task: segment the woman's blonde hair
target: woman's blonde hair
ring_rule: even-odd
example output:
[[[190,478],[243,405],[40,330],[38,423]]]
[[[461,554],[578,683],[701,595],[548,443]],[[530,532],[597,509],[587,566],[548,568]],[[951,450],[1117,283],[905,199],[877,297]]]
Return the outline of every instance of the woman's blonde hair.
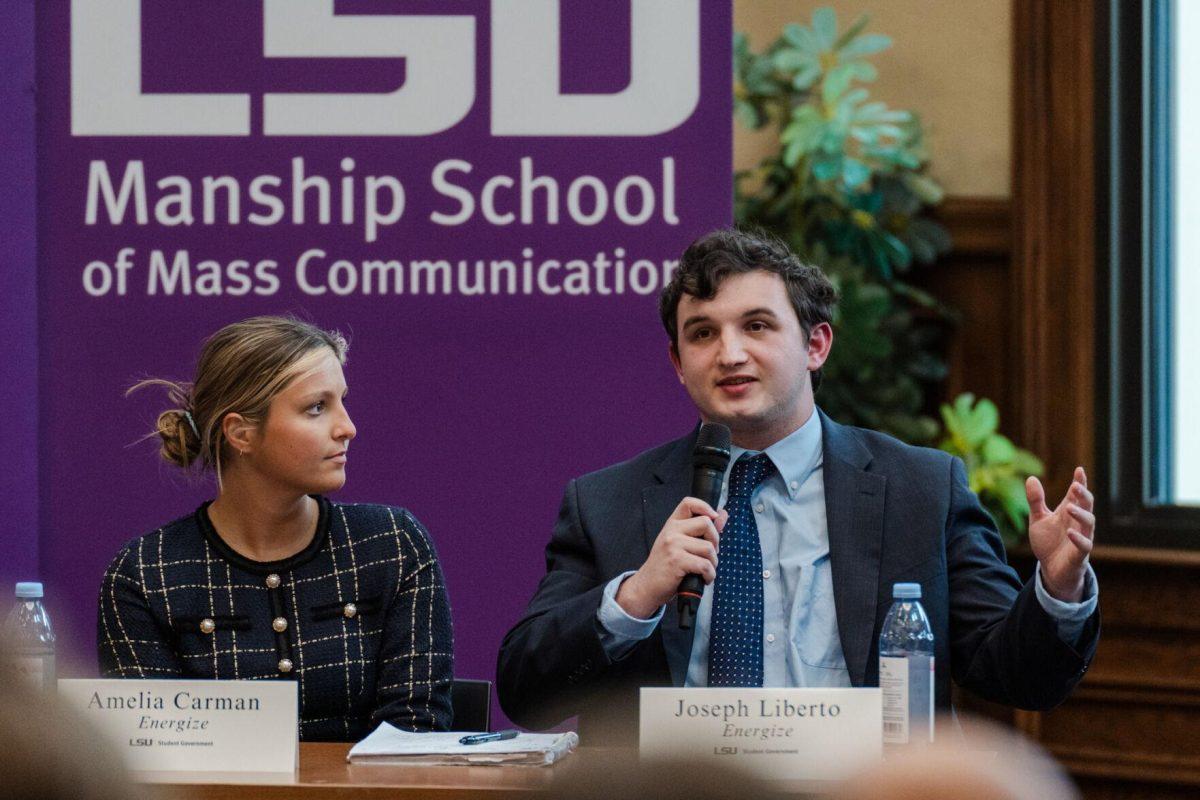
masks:
[[[140,381],[129,389],[126,394],[151,386],[164,387],[173,406],[159,414],[155,429],[148,436],[158,436],[161,441],[160,455],[167,461],[183,468],[196,467],[215,470],[219,479],[225,440],[222,423],[227,414],[235,412],[257,425],[265,420],[271,402],[296,376],[295,366],[314,352],[327,347],[343,365],[348,347],[346,340],[338,331],[326,331],[290,316],[259,316],[231,324],[219,330],[207,340],[201,352],[193,382],[187,383],[155,378]]]

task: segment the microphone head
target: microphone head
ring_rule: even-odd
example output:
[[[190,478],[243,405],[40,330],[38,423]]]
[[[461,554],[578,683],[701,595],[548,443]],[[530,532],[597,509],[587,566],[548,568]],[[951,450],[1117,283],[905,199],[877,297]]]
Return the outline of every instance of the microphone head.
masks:
[[[693,452],[693,466],[698,467],[705,467],[723,472],[728,465],[731,455],[731,430],[726,426],[719,423],[703,423],[700,428]]]

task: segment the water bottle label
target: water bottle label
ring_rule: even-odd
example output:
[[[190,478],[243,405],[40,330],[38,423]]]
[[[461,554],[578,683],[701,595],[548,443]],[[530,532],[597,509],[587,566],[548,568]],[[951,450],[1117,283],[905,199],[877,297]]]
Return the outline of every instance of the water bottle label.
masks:
[[[882,692],[883,718],[883,740],[885,744],[907,744],[911,741],[932,742],[934,733],[934,660],[932,656],[915,654],[905,657],[880,657],[880,685]]]
[[[909,682],[908,678],[909,666],[907,658],[899,657],[880,657],[880,685],[882,697],[883,738],[884,744],[906,744],[909,740],[908,697]]]
[[[47,666],[45,657],[33,656],[15,657],[11,662],[17,679],[28,688],[38,693],[44,692],[47,688]]]

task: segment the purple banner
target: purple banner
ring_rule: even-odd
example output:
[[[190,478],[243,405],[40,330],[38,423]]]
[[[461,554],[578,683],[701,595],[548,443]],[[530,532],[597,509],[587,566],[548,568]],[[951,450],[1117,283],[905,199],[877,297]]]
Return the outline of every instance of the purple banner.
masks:
[[[40,564],[78,671],[93,669],[95,599],[103,568],[122,543],[193,509],[216,488],[157,461],[154,444],[139,441],[167,401],[151,394],[122,397],[129,384],[146,375],[190,379],[201,340],[226,323],[258,313],[294,313],[350,336],[349,408],[359,432],[340,499],[406,505],[428,526],[441,556],[454,615],[458,676],[492,679],[500,637],[523,609],[543,570],[542,555],[566,480],[679,434],[694,424],[694,412],[671,371],[655,298],[687,241],[731,219],[730,4],[721,0],[406,0],[63,1],[38,3],[38,314],[40,374]]]
[[[14,446],[4,470],[0,470],[0,505],[6,528],[0,537],[0,580],[10,593],[13,581],[30,579],[37,574],[38,541],[36,536],[38,508],[37,486],[38,450],[36,271],[35,131],[34,0],[14,0],[0,9],[0,72],[4,77],[0,89],[0,207],[0,333],[7,345],[0,361],[0,397],[11,432],[35,441]]]

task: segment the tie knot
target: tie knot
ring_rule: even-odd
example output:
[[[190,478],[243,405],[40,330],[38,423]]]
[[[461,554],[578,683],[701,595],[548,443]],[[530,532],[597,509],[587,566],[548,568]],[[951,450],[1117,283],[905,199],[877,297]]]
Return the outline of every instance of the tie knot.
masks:
[[[750,497],[755,489],[774,472],[775,467],[767,454],[761,453],[754,455],[745,452],[735,463],[730,478],[728,497]]]

